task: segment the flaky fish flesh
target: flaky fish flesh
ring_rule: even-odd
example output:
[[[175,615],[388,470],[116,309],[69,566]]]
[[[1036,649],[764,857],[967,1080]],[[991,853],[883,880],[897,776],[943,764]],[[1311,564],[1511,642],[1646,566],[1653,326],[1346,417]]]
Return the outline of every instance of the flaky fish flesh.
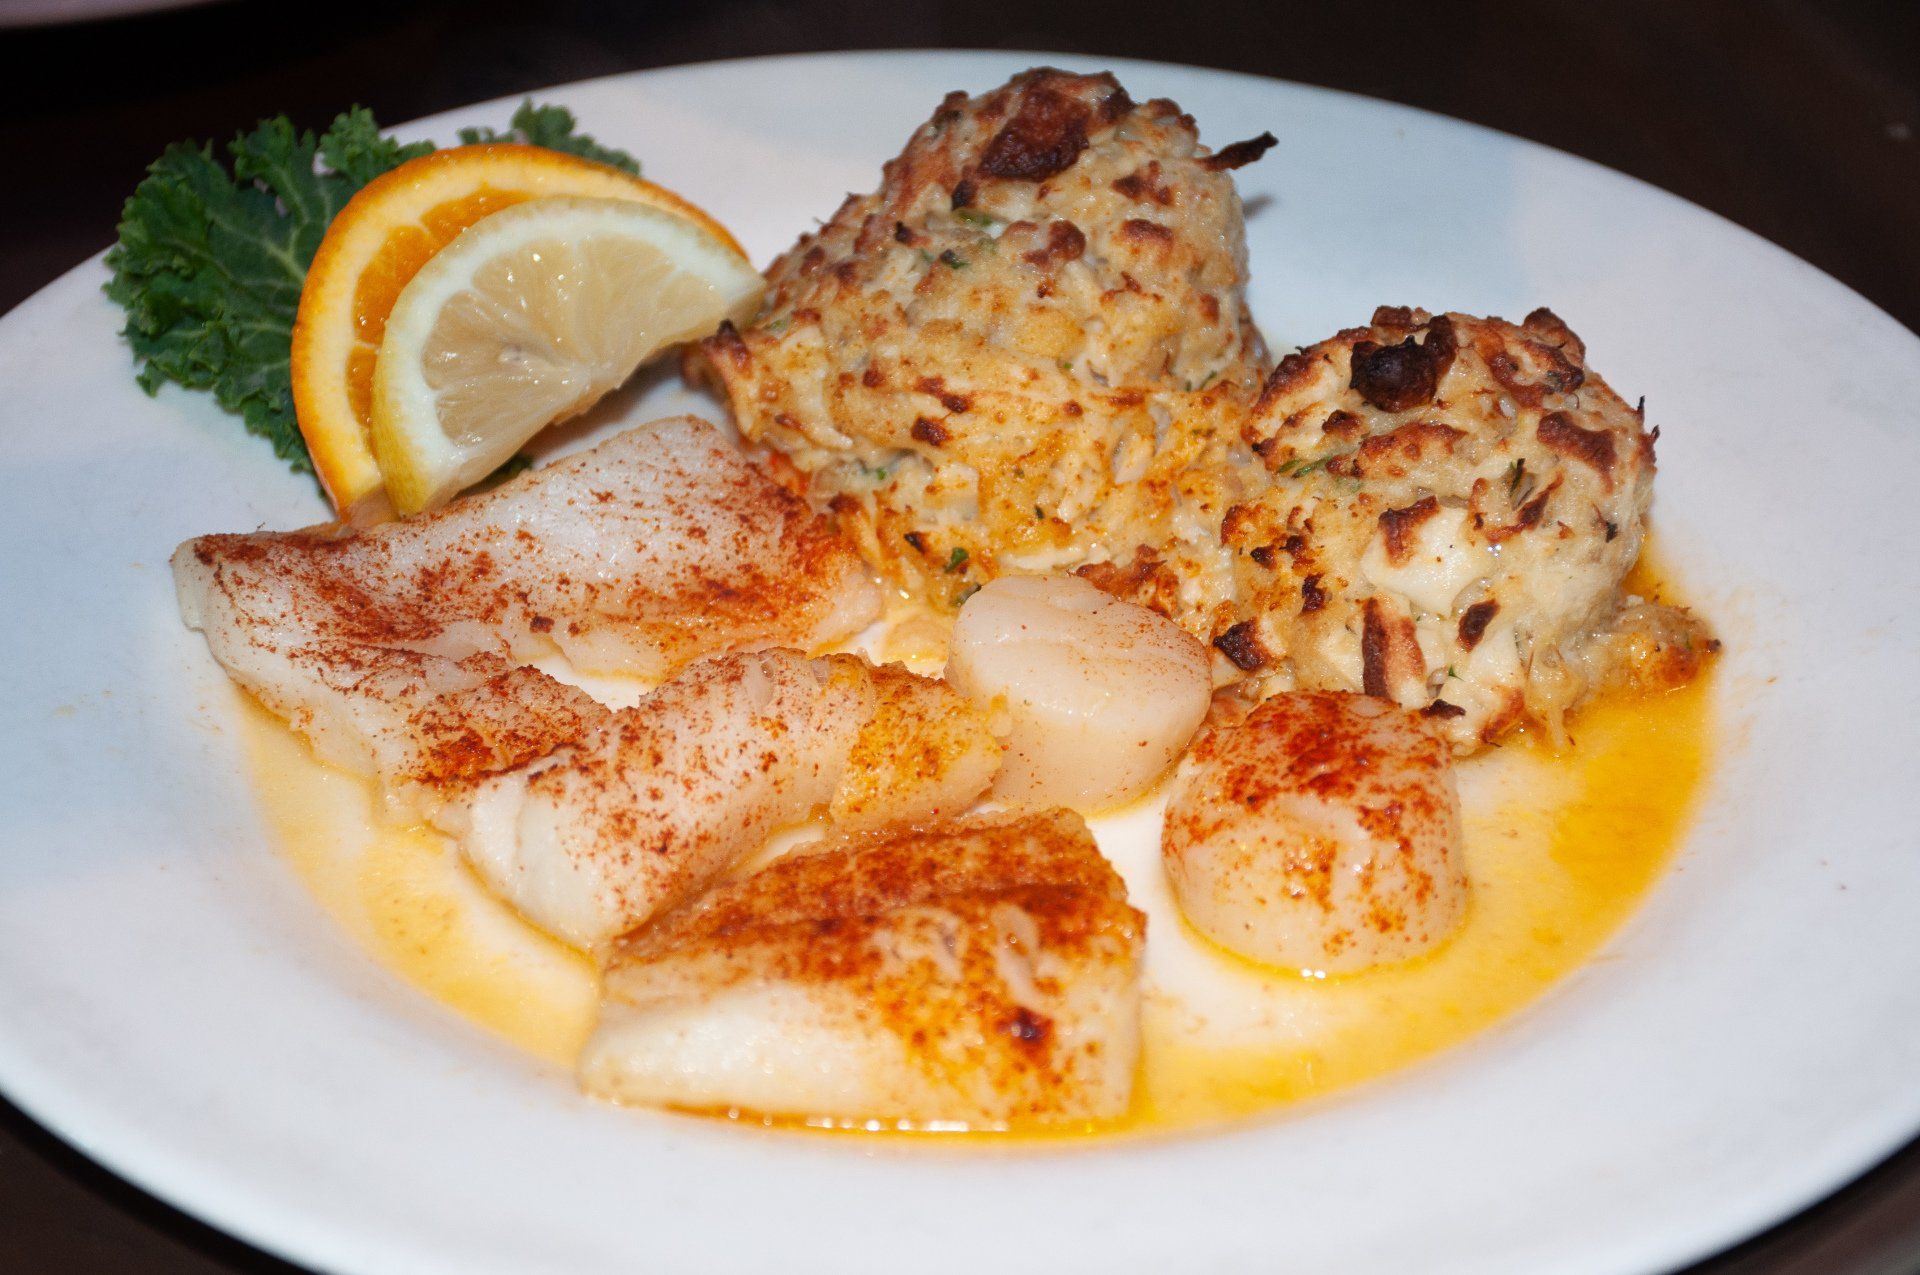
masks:
[[[1116,1118],[1128,1110],[1139,1047],[1139,977],[1145,925],[1078,815],[1059,810],[1029,816],[989,815],[933,826],[875,831],[804,848],[618,940],[607,963],[600,1021],[578,1064],[588,1092],[619,1100],[828,1123],[988,1128]]]
[[[403,648],[455,658],[487,650],[520,663],[558,652],[577,670],[659,677],[703,653],[771,646],[814,647],[854,632],[878,615],[880,596],[856,554],[802,503],[753,468],[715,427],[683,416],[641,427],[429,514],[346,534],[333,529],[199,537],[184,544],[173,559],[183,611],[229,668],[241,644],[284,652],[318,640]]]
[[[748,466],[710,425],[684,418],[641,429],[433,514],[356,533],[310,531],[197,537],[173,556],[182,613],[232,678],[309,739],[322,759],[379,780],[392,818],[429,820],[456,836],[483,877],[534,922],[583,947],[605,941],[707,881],[774,830],[824,811],[846,827],[957,813],[989,785],[1001,751],[983,716],[942,685],[844,655],[814,661],[777,643],[813,645],[846,635],[875,616],[878,594],[855,555],[800,503]],[[660,674],[721,648],[629,709],[615,710],[522,661],[561,652],[578,668]]]
[[[183,544],[172,558],[181,611],[231,677],[304,734],[331,763],[380,777],[395,817],[430,815],[442,786],[522,764],[577,736],[593,703],[585,694],[517,665],[558,652],[581,672],[622,671],[658,677],[704,653],[779,645],[808,648],[845,636],[876,617],[880,597],[857,557],[822,522],[744,461],[716,428],[690,417],[647,425],[432,514],[347,534],[331,529],[198,537]]]
[[[533,922],[580,947],[592,948],[703,887],[734,862],[759,849],[773,832],[823,812],[841,828],[951,816],[965,810],[987,789],[1002,753],[982,713],[942,683],[845,655],[809,660],[795,652],[775,650],[710,657],[698,662],[631,708],[604,713],[576,738],[544,758],[462,787],[459,799],[442,804],[434,821],[455,836],[482,878]]]

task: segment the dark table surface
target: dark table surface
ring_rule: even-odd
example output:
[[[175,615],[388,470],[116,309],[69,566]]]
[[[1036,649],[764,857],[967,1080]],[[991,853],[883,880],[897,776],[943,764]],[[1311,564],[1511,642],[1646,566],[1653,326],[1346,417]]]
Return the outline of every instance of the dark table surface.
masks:
[[[315,126],[356,101],[389,122],[589,76],[715,58],[829,49],[927,47],[1018,48],[1187,62],[1330,86],[1424,107],[1560,147],[1660,185],[1761,233],[1858,290],[1912,329],[1920,326],[1920,4],[1913,0],[1534,0],[1454,0],[1449,4],[1141,3],[1136,0],[798,0],[540,0],[337,0],[327,5],[234,1],[84,26],[0,31],[0,312],[111,242],[120,202],[169,140],[229,136],[262,116],[281,113]],[[67,1148],[13,1108],[0,1103],[0,1271],[198,1275],[295,1271],[151,1198]],[[1872,1275],[1920,1270],[1920,1142],[1824,1203],[1696,1269],[1690,1275]]]

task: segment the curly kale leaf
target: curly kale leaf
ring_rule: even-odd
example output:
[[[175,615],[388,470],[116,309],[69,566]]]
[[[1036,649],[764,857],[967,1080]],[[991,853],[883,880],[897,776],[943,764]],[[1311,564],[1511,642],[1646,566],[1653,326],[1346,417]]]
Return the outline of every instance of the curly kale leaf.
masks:
[[[367,180],[432,147],[422,144],[402,146],[382,137],[367,111],[345,113],[318,139],[282,118],[265,121],[228,145],[231,171],[217,160],[211,145],[177,144],[168,148],[124,206],[117,243],[106,259],[113,276],[106,290],[128,313],[124,334],[141,364],[138,381],[151,394],[164,380],[211,391],[224,410],[242,417],[248,430],[269,440],[278,456],[305,472],[312,467],[295,421],[289,376],[291,332],[306,271],[333,217]]]
[[[336,118],[320,140],[319,155],[326,166],[352,183],[355,190],[403,163],[433,151],[433,143],[425,141],[404,144],[382,134],[371,112],[362,107],[354,107]]]
[[[459,140],[466,144],[506,141],[534,145],[571,154],[615,167],[635,175],[640,173],[639,162],[626,152],[601,145],[590,136],[576,132],[576,119],[568,109],[555,105],[535,105],[529,98],[515,111],[505,134],[486,128],[468,128],[460,131]]]

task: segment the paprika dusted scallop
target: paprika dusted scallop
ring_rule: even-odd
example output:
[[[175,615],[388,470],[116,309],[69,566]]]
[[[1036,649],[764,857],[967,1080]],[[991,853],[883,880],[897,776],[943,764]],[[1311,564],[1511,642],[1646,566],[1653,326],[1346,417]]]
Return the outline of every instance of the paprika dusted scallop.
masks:
[[[1463,918],[1469,893],[1462,860],[1459,802],[1448,746],[1427,720],[1371,696],[1321,692],[1277,694],[1260,705],[1240,724],[1211,731],[1197,745],[1164,817],[1163,854],[1169,880],[1185,918],[1201,933],[1232,952],[1264,964],[1330,973],[1350,972],[1416,956],[1446,940]]]

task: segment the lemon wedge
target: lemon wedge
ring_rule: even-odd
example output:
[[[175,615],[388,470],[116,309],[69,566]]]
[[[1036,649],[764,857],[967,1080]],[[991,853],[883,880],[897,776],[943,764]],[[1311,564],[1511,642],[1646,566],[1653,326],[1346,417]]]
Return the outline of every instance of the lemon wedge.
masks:
[[[374,454],[394,509],[402,515],[436,507],[495,470],[541,429],[584,411],[627,379],[641,363],[669,347],[712,333],[724,319],[745,320],[758,304],[764,282],[735,246],[701,221],[626,199],[562,197],[523,201],[475,221],[422,266],[400,293],[387,318],[373,374],[371,411]]]

